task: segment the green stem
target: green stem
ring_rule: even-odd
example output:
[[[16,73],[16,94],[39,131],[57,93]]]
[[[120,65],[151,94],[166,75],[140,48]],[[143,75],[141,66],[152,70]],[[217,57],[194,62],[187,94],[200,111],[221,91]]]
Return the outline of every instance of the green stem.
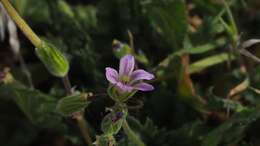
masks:
[[[77,121],[79,128],[85,141],[88,145],[88,146],[92,146],[93,144],[92,145],[92,140],[89,133],[90,133],[89,130],[88,126],[87,125],[86,121],[81,113],[80,115],[78,115],[75,117]]]
[[[235,34],[237,34],[238,33],[237,28],[235,21],[235,20],[231,11],[230,7],[225,0],[224,1],[224,5],[227,11],[227,12],[229,19],[230,22],[234,30]]]
[[[123,126],[122,124],[124,131],[130,140],[137,146],[146,146],[136,134],[135,132],[134,134],[134,132],[129,126],[126,120],[123,121]]]
[[[62,79],[64,87],[68,95],[72,95],[72,93],[73,95],[72,88],[68,75],[65,75]]]
[[[83,116],[83,113],[81,112],[77,114],[76,113],[75,117],[78,126],[85,141],[88,145],[88,146],[92,146],[93,144],[91,143],[93,143],[89,133],[91,133],[88,131],[90,131],[88,127],[87,123]],[[67,74],[66,76],[62,78],[63,83],[66,91],[68,95],[72,95],[73,93],[72,87],[68,76]]]
[[[236,23],[232,13],[230,7],[225,0],[223,1],[224,3],[224,5],[226,9],[229,20],[231,25],[232,31],[232,42],[233,40],[232,45],[235,49],[237,47],[238,35],[238,31]]]
[[[13,20],[26,36],[36,48],[40,48],[42,43],[41,39],[38,37],[28,25],[21,17],[13,7],[10,3],[9,0],[1,0],[2,3],[4,7],[9,15]]]
[[[219,17],[221,17],[225,14],[227,9],[225,8],[227,7],[224,7],[215,18],[213,21],[213,23],[216,23],[218,21]],[[235,3],[236,0],[232,0],[230,1],[228,6],[230,6],[234,3]]]

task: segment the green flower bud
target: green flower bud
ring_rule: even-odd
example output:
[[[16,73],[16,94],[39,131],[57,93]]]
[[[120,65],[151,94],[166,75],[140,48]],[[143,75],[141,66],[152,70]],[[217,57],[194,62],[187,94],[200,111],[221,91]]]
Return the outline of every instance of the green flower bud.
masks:
[[[123,93],[119,92],[115,86],[110,85],[107,90],[107,92],[110,98],[111,97],[114,101],[122,103],[125,102],[132,97],[133,97],[133,95],[138,91],[136,90],[131,91],[133,92],[129,92]]]
[[[115,111],[112,111],[104,117],[101,124],[101,128],[104,134],[107,135],[114,135],[118,133],[122,126],[123,122],[123,121],[126,117],[127,115],[127,111],[126,111],[122,109],[120,111],[119,109]]]
[[[63,77],[68,73],[69,69],[69,63],[65,56],[54,46],[45,42],[42,42],[41,47],[35,49],[36,53],[36,54],[38,57],[40,59],[51,74],[58,77]]]
[[[121,58],[127,54],[132,54],[132,50],[129,45],[128,45],[117,40],[113,40],[112,44],[112,48],[114,53],[116,57],[120,59]]]
[[[74,113],[81,111],[83,111],[89,104],[90,103],[87,99],[89,95],[86,93],[80,93],[82,94],[78,94],[65,97],[59,100],[57,107],[58,112],[65,116],[70,116]]]
[[[117,40],[113,40],[112,44],[112,48],[115,56],[119,59],[128,54],[130,54],[134,56],[137,61],[145,65],[148,65],[149,64],[149,60],[148,59],[143,52],[139,51],[140,52],[136,53],[135,52],[128,44],[124,43],[121,42]]]

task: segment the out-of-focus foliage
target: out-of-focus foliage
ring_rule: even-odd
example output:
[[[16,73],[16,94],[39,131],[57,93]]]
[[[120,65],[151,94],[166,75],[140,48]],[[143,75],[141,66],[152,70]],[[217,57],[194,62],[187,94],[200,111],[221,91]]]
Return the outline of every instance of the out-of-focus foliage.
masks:
[[[105,95],[107,86],[104,75],[105,67],[110,66],[117,67],[118,59],[126,54],[131,54],[136,57],[137,65],[155,74],[156,78],[151,83],[156,87],[153,92],[144,94],[140,93],[128,102],[130,116],[127,120],[132,129],[147,146],[256,146],[260,144],[259,138],[260,116],[259,106],[260,102],[260,66],[256,59],[260,57],[259,44],[253,44],[241,49],[245,40],[259,38],[260,18],[259,12],[260,4],[257,0],[226,0],[226,8],[222,0],[95,0],[12,0],[12,3],[21,15],[29,24],[36,33],[56,46],[64,52],[70,63],[70,70],[69,75],[75,90],[83,93],[94,92],[93,96],[88,97],[88,102],[83,98],[73,98],[67,97],[60,80],[51,76],[36,57],[32,46],[20,31],[18,36],[21,46],[21,55],[23,60],[11,53],[7,38],[10,36],[5,32],[5,38],[0,44],[0,145],[9,146],[25,145],[38,146],[46,145],[55,146],[71,146],[84,145],[74,120],[63,116],[70,116],[73,112],[85,110],[85,117],[91,130],[92,137],[103,142],[116,140],[119,146],[135,146],[122,130],[118,131],[117,127],[101,127],[102,119],[107,116],[106,107],[113,106],[113,101]],[[31,87],[23,67],[25,63],[30,72],[34,87]],[[108,137],[101,134],[106,131],[118,134]],[[252,53],[244,55],[242,49]],[[64,104],[69,105],[71,109],[64,108]]]

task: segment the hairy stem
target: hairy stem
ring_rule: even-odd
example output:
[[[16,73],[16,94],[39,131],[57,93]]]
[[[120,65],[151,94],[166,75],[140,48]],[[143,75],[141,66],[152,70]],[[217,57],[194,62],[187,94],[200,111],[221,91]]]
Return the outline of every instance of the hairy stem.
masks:
[[[9,0],[1,0],[2,3],[7,12],[12,19],[26,36],[36,48],[40,49],[42,44],[42,40],[38,37],[28,25],[21,17],[13,7],[10,3]],[[80,128],[82,134],[87,144],[90,146],[92,145],[92,142],[89,133],[89,131],[82,113],[78,115],[77,114],[76,118],[78,125]],[[70,95],[72,94],[72,90],[70,82],[68,77],[67,75],[63,78],[62,78],[67,94]]]
[[[136,134],[135,132],[134,134],[134,132],[129,126],[126,120],[123,121],[123,126],[122,124],[124,131],[130,140],[137,146],[146,146]]]
[[[85,120],[82,112],[75,114],[75,116],[74,116],[77,122],[79,128],[85,141],[88,145],[88,146],[92,146],[93,144],[92,145],[92,140],[89,133],[90,133],[87,124],[86,120]],[[73,93],[72,87],[69,79],[68,75],[67,75],[62,78],[62,79],[65,89],[68,95],[72,95]]]
[[[31,42],[36,48],[40,48],[42,43],[41,39],[38,37],[28,25],[21,17],[13,7],[10,3],[9,0],[1,0],[2,3],[5,9],[9,15],[12,19],[22,31]]]
[[[82,114],[80,114],[75,117],[77,121],[77,123],[84,139],[85,141],[88,145],[88,146],[92,146],[93,144],[92,145],[92,140],[89,133],[90,133],[89,130],[88,126],[85,119],[84,118]]]
[[[62,79],[64,86],[65,89],[67,94],[69,95],[73,94],[72,88],[68,75],[67,75],[62,78]]]

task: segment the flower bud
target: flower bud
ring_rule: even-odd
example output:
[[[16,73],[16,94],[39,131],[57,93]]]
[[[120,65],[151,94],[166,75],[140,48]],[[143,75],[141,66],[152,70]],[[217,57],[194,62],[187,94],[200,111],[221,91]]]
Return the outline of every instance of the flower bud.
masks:
[[[75,113],[81,111],[82,111],[87,107],[90,102],[88,100],[87,102],[88,94],[86,93],[80,93],[82,94],[78,94],[65,97],[59,100],[57,107],[58,112],[65,116],[71,116]]]
[[[69,63],[65,56],[61,53],[61,51],[56,48],[56,47],[51,44],[44,42],[43,41],[41,47],[35,49],[36,53],[36,54],[38,57],[40,59],[51,74],[58,77],[63,77],[68,73],[69,69]]]
[[[118,133],[122,126],[123,122],[123,121],[126,117],[127,116],[127,112],[123,110],[121,111],[112,111],[104,117],[101,124],[101,128],[104,134],[107,135],[114,135]]]
[[[107,90],[107,92],[110,98],[112,98],[114,101],[123,103],[124,102],[128,100],[129,98],[133,97],[133,96],[137,91],[138,90],[134,90],[130,92],[122,92],[115,87],[116,86],[110,85]]]
[[[112,44],[112,48],[114,53],[116,57],[120,59],[121,58],[127,54],[131,54],[132,50],[128,45],[121,42],[117,40],[113,40]]]

